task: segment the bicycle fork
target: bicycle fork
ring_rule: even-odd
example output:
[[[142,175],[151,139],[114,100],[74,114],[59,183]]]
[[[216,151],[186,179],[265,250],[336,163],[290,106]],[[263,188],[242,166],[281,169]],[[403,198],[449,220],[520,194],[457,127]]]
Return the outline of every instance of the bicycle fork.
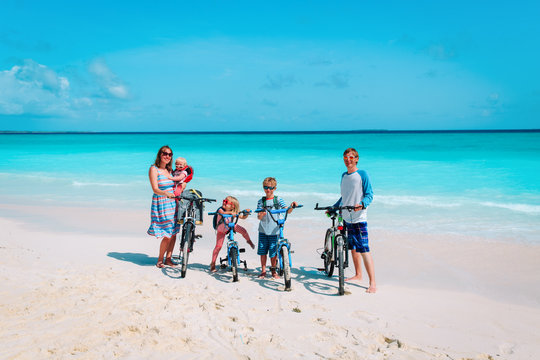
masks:
[[[292,264],[290,246],[290,241],[289,243],[287,239],[280,239],[278,243],[278,249],[279,249],[278,253],[279,265],[280,269],[283,269],[283,265],[284,261],[289,261],[289,265],[292,269]],[[283,258],[280,251],[283,246],[287,247],[288,251],[288,259],[283,259]]]

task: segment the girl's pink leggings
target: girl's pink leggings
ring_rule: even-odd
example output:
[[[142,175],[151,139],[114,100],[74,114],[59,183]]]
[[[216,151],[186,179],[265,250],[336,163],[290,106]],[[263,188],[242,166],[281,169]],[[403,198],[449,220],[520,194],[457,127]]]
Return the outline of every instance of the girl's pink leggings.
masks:
[[[227,232],[227,229],[224,224],[220,224],[217,229],[216,241],[216,245],[213,251],[212,258],[212,264],[214,264],[223,245],[224,240]],[[241,234],[246,240],[246,241],[250,241],[250,237],[246,229],[243,227],[237,224],[234,228],[236,232]]]

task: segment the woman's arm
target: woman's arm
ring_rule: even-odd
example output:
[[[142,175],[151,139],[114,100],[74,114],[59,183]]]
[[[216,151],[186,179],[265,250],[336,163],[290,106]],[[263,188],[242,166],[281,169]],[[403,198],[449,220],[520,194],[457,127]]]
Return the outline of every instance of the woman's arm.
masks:
[[[171,192],[167,192],[159,189],[158,182],[158,170],[155,166],[151,166],[149,170],[149,177],[151,186],[153,191],[156,195],[165,196],[169,198],[173,198],[174,194]]]

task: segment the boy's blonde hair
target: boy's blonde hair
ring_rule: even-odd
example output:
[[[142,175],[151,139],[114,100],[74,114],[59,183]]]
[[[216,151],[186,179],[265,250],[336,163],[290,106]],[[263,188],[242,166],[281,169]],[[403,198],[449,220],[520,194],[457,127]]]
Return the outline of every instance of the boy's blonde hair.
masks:
[[[353,154],[357,159],[359,156],[359,155],[356,149],[351,147],[352,148],[348,148],[344,151],[343,156],[345,156],[349,153]]]
[[[263,180],[263,186],[265,185],[269,185],[274,187],[277,186],[277,182],[275,178],[273,177],[268,177]]]
[[[238,199],[232,196],[227,196],[226,198],[233,203],[233,211],[237,213],[240,211],[240,207]]]

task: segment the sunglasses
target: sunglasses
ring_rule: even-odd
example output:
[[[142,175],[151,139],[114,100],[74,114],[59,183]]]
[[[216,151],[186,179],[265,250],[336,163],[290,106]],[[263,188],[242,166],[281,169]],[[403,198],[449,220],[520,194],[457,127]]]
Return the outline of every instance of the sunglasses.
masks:
[[[347,160],[348,158],[348,160],[352,160],[356,159],[356,156],[344,156],[343,158]]]
[[[160,154],[163,156],[172,156],[172,152],[166,152],[164,151]]]
[[[267,186],[263,186],[263,189],[266,190],[274,190],[275,188],[276,187]]]
[[[227,199],[224,199],[222,203],[224,204],[222,205],[225,205],[231,203],[233,202],[231,202]]]

